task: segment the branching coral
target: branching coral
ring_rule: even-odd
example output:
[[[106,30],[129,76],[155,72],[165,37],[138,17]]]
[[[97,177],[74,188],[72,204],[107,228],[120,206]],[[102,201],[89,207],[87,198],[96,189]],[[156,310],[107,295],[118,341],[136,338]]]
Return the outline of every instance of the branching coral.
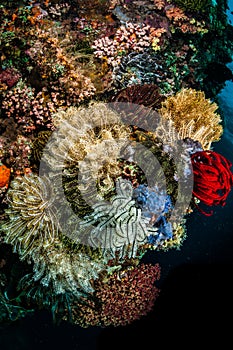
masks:
[[[200,13],[202,14],[208,12],[208,10],[212,4],[213,1],[211,0],[174,0],[175,4],[185,10],[188,11],[196,13]]]
[[[12,88],[18,81],[21,77],[21,75],[16,69],[12,68],[7,68],[4,70],[0,70],[0,84],[4,84],[4,83],[8,86],[6,87]]]
[[[23,130],[26,134],[31,133],[39,126],[45,127],[49,129],[53,128],[52,119],[52,115],[56,110],[56,106],[49,96],[45,91],[41,91],[36,93],[35,89],[28,86],[23,82],[7,92],[4,96],[2,103],[2,109],[8,118],[13,117],[20,126],[22,126]]]
[[[116,66],[121,62],[121,56],[122,56],[129,52],[141,52],[146,48],[151,46],[155,48],[155,38],[157,39],[156,44],[158,47],[156,48],[160,50],[159,45],[161,35],[166,32],[165,28],[153,28],[143,23],[139,24],[135,24],[128,21],[125,26],[123,25],[119,27],[115,34],[114,39],[110,39],[107,37],[105,37],[98,39],[93,43],[92,47],[95,51],[94,52],[97,58],[106,59],[109,65]]]
[[[0,155],[8,167],[12,168],[12,175],[23,175],[26,169],[31,167],[30,160],[32,141],[27,137],[20,135],[15,134],[16,139],[10,140],[9,137],[5,137],[9,135],[7,135],[0,137]],[[14,129],[11,130],[14,131]]]
[[[180,137],[184,139],[187,137],[200,142],[204,150],[211,148],[211,143],[220,139],[223,131],[220,115],[216,112],[218,108],[217,104],[206,98],[204,92],[189,88],[190,89],[183,89],[176,94],[167,98],[167,100],[162,103],[162,107],[159,112],[163,118],[167,118],[172,120],[177,131]]]

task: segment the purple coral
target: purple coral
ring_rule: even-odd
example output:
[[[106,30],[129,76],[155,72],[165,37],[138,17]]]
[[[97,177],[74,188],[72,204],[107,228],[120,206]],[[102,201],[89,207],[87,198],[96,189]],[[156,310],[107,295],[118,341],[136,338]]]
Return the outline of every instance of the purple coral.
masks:
[[[9,88],[13,87],[18,82],[21,77],[21,74],[14,68],[7,68],[5,69],[0,71],[0,83],[3,84],[5,83]]]

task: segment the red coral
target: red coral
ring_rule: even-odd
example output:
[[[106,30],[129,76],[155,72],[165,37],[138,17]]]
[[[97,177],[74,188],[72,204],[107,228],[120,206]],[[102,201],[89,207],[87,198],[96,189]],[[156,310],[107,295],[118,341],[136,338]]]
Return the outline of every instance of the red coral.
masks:
[[[227,197],[230,191],[233,184],[233,175],[230,169],[232,165],[229,160],[228,160],[221,155],[215,152],[211,151],[201,151],[193,154],[191,158],[193,167],[194,179],[194,184],[193,195],[203,202],[205,204],[209,206],[216,205],[220,205],[224,206],[226,202]],[[208,214],[209,213],[202,212],[206,215],[212,215],[212,212]]]
[[[86,327],[91,325],[94,326],[99,325],[104,327],[109,326],[121,326],[129,324],[147,314],[152,310],[155,301],[159,293],[159,289],[155,286],[155,282],[160,278],[160,268],[158,264],[154,265],[150,264],[142,264],[129,270],[121,271],[110,276],[106,282],[99,280],[95,281],[95,286],[97,302],[96,304],[88,300],[85,304],[78,308],[74,308],[74,318],[76,323],[81,324]],[[75,310],[81,311],[81,314],[79,313],[75,315]]]

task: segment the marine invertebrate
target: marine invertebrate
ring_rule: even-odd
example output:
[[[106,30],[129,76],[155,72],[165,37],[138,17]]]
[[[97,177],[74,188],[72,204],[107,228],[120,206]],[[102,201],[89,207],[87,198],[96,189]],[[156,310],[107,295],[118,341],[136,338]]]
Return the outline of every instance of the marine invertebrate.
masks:
[[[160,220],[160,216],[169,211],[172,207],[171,199],[170,198],[163,189],[159,189],[157,185],[152,188],[147,188],[149,187],[143,184],[135,188],[133,192],[133,197],[138,205],[142,211],[142,215],[154,224],[155,224],[159,218]]]
[[[130,127],[121,123],[119,116],[105,104],[95,102],[90,104],[88,108],[82,107],[77,108],[71,107],[66,111],[60,110],[54,116],[54,122],[57,127],[57,131],[51,139],[44,152],[43,160],[50,165],[51,172],[63,178],[64,187],[70,201],[74,204],[75,211],[79,214],[84,211],[81,202],[80,191],[86,199],[96,196],[96,184],[99,190],[98,194],[99,198],[104,198],[114,187],[114,179],[120,175],[120,168],[117,160],[120,156],[120,152],[122,148],[126,147],[129,142]],[[69,191],[72,187],[73,191]]]
[[[45,127],[49,129],[53,129],[52,115],[56,110],[56,106],[50,98],[46,89],[37,93],[36,93],[35,89],[23,83],[18,85],[5,93],[2,103],[2,110],[8,118],[13,117],[17,123],[21,126],[22,131],[26,133],[26,134],[31,133],[39,126]]]
[[[13,68],[7,68],[5,69],[0,71],[0,83],[2,84],[4,83],[8,86],[6,87],[12,88],[18,82],[21,77],[21,76],[20,72]]]
[[[175,0],[174,3],[178,6],[186,11],[203,14],[208,12],[207,9],[213,5],[212,2],[214,1],[210,0]]]
[[[191,157],[192,161],[194,177],[194,184],[193,195],[197,198],[202,202],[208,206],[220,205],[224,206],[230,191],[233,184],[233,174],[230,169],[232,165],[231,162],[221,155],[216,152],[210,151],[195,152]],[[213,212],[209,214],[202,211],[207,215],[211,215]]]
[[[0,137],[0,149],[2,148],[2,158],[7,166],[11,168],[13,175],[23,174],[26,168],[31,168],[30,159],[32,143],[32,140],[27,137],[21,135],[16,133],[13,137],[8,137],[12,135],[7,135],[7,131],[1,139]],[[15,131],[13,126],[10,133],[12,133]],[[12,125],[10,122],[9,127]],[[2,147],[1,146],[2,143]]]
[[[166,6],[165,11],[166,17],[170,20],[171,24],[171,31],[173,32],[177,29],[181,30],[182,34],[187,32],[192,33],[196,33],[198,32],[203,34],[208,32],[208,29],[206,24],[204,20],[199,21],[186,13],[181,7],[173,6]]]
[[[120,64],[115,66],[113,70],[113,75],[112,77],[114,86],[121,88],[121,89],[131,85],[140,84],[142,85],[147,84],[158,84],[158,82],[166,78],[167,73],[163,69],[161,62],[157,55],[151,53],[151,51],[144,49],[143,52],[131,52],[126,55],[122,57]]]
[[[8,186],[10,180],[10,176],[11,172],[10,168],[6,167],[5,165],[0,163],[0,187],[3,187]]]
[[[208,150],[213,142],[219,140],[222,134],[223,130],[221,123],[221,116],[216,112],[218,109],[218,105],[205,97],[205,92],[189,88],[182,88],[179,92],[172,96],[169,96],[166,100],[162,102],[162,107],[158,111],[163,118],[171,119],[174,123],[174,125],[181,139],[185,139],[187,137],[200,142],[204,150]]]
[[[164,0],[153,0],[154,4],[156,8],[156,9],[160,10],[164,9],[165,5],[166,5],[166,1]]]
[[[133,194],[133,189],[130,182],[119,178],[116,183],[116,190],[117,194],[110,199],[110,203],[98,203],[93,206],[94,212],[85,217],[83,222],[80,222],[80,229],[86,228],[89,236],[88,240],[91,246],[102,248],[104,253],[106,251],[109,256],[110,253],[114,259],[117,252],[119,256],[120,261],[127,256],[130,258],[135,258],[141,245],[145,243],[149,235],[157,235],[157,229],[154,228],[143,219],[141,209],[136,207],[135,202],[132,198]],[[94,226],[90,230],[89,228],[90,224]]]
[[[147,107],[149,107],[157,109],[160,108],[161,103],[165,98],[160,92],[160,90],[158,86],[154,84],[134,84],[136,85],[131,85],[121,90],[114,96],[112,100],[118,102],[128,102],[146,106]]]
[[[51,246],[34,249],[29,261],[33,261],[33,273],[27,275],[20,281],[20,285],[25,288],[38,281],[42,287],[48,288],[51,293],[55,296],[58,296],[67,293],[71,293],[76,298],[85,297],[94,291],[93,281],[99,277],[99,273],[107,269],[106,261],[100,258],[93,259],[87,254],[67,248],[61,241],[61,239],[56,239]]]
[[[144,246],[146,248],[162,250],[167,250],[169,246],[171,248],[175,247],[178,248],[181,244],[185,237],[184,232],[185,228],[184,224],[185,222],[180,223],[176,222],[170,222],[168,219],[174,207],[171,201],[170,196],[166,194],[166,192],[162,190],[157,187],[151,188],[147,188],[149,187],[144,185],[140,185],[134,189],[133,197],[138,205],[142,211],[142,216],[154,226],[157,230],[157,235],[153,235],[153,234],[148,237],[147,242]],[[179,232],[182,226],[183,232]]]
[[[130,324],[148,314],[153,308],[155,301],[158,297],[160,291],[156,284],[160,277],[160,268],[159,264],[139,264],[138,266],[130,267],[114,273],[105,280],[97,279],[94,284],[95,290],[94,294],[95,298],[94,301],[90,300],[83,304],[78,303],[74,303],[72,307],[72,311],[74,323],[81,325],[84,327],[95,326],[99,326],[103,327],[112,326],[116,327]]]
[[[91,281],[98,277],[98,273],[107,268],[106,263],[99,254],[94,259],[84,251],[69,249],[62,239],[62,235],[58,221],[59,215],[52,203],[57,199],[47,176],[42,178],[32,173],[23,177],[16,177],[12,182],[7,195],[9,205],[5,212],[9,219],[2,225],[1,230],[3,231],[5,243],[12,245],[13,251],[18,253],[21,260],[33,263],[33,272],[25,277],[20,281],[20,285],[26,287],[32,283],[38,282],[44,287],[49,288],[54,296],[68,292],[78,297],[93,292]]]
[[[43,153],[43,151],[52,133],[52,132],[48,130],[46,131],[40,131],[37,136],[33,142],[32,147],[32,151],[31,151],[33,159],[38,162],[41,158]]]
[[[9,217],[9,221],[3,225],[6,243],[14,245],[14,251],[19,253],[23,260],[28,254],[30,255],[39,247],[49,247],[58,236],[59,228],[57,221],[57,215],[51,205],[54,200],[54,195],[52,191],[52,187],[47,178],[43,179],[33,174],[22,177],[17,177],[11,182],[11,186],[8,191],[7,198],[9,203],[9,207],[6,211]]]
[[[140,52],[144,50],[144,48],[151,47],[154,37],[150,35],[150,26],[143,23],[137,24],[129,22],[126,22],[126,24],[120,26],[117,30],[113,39],[109,39],[108,37],[105,37],[95,40],[92,47],[95,50],[94,53],[96,57],[107,60],[108,64],[114,67],[118,65],[121,61],[121,56],[123,56],[129,52]]]
[[[183,243],[187,237],[186,221],[184,218],[183,221],[181,223],[177,224],[174,222],[172,226],[173,232],[172,237],[168,238],[165,240],[161,241],[158,247],[159,250],[166,251],[170,249],[175,249],[180,250]],[[191,213],[191,212],[192,211],[188,212]]]

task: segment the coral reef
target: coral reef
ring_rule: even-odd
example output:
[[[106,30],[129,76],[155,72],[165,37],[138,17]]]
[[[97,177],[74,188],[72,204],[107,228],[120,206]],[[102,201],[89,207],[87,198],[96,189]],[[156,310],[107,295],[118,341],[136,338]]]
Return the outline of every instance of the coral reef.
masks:
[[[9,185],[8,184],[10,180],[10,176],[11,170],[3,164],[0,163],[0,187],[4,187]]]
[[[224,123],[216,98],[227,80],[232,80],[233,75],[226,63],[232,62],[233,42],[233,28],[226,18],[227,1],[182,0],[136,0],[45,1],[23,0],[18,2],[4,1],[0,6],[0,106],[0,306],[0,325],[8,324],[42,309],[50,310],[55,322],[65,320],[80,326],[118,327],[127,325],[145,316],[152,310],[159,293],[157,282],[160,277],[160,263],[142,263],[142,258],[148,253],[155,257],[171,249],[180,249],[188,234],[186,227],[188,216],[194,215],[196,208],[207,216],[213,214],[209,207],[225,205],[233,183],[231,164],[225,157],[211,150],[213,143],[221,139]]]
[[[56,198],[51,185],[48,179],[39,177],[33,174],[22,177],[18,177],[12,181],[7,196],[9,203],[9,208],[5,211],[9,218],[1,228],[4,234],[4,241],[8,244],[13,244],[15,252],[19,254],[20,259],[33,262],[33,272],[32,276],[26,275],[22,284],[32,281],[39,281],[44,287],[50,287],[52,293],[57,294],[68,292],[72,292],[77,296],[93,291],[90,280],[98,277],[98,273],[104,268],[104,261],[92,261],[89,256],[81,252],[73,252],[68,250],[62,241],[58,219],[58,215],[55,210],[52,204]]]
[[[187,11],[198,13],[202,13],[200,14],[206,13],[208,8],[211,7],[213,1],[211,0],[175,0],[174,2],[183,9]]]
[[[136,85],[131,85],[128,87],[119,91],[112,99],[115,102],[128,102],[136,104],[143,105],[146,107],[150,107],[156,109],[160,108],[161,107],[161,103],[164,99],[164,98],[160,92],[160,91],[159,87],[153,84],[138,84]]]
[[[72,306],[73,312],[74,322],[84,327],[93,326],[99,326],[103,327],[112,326],[123,326],[133,322],[148,314],[153,308],[154,303],[159,294],[159,290],[155,283],[160,277],[160,268],[158,264],[153,265],[149,264],[140,264],[140,265],[114,273],[107,280],[102,282],[99,280],[95,282],[95,295],[96,301],[89,301],[85,304],[82,305],[78,304]]]
[[[226,200],[233,184],[233,174],[231,171],[231,162],[221,155],[215,152],[211,151],[203,151],[194,153],[191,158],[193,167],[194,177],[194,186],[193,193],[195,197],[208,206],[219,205],[225,206]]]
[[[89,241],[92,246],[102,248],[104,252],[107,251],[109,256],[109,251],[113,258],[115,258],[117,252],[120,260],[127,258],[137,258],[139,247],[145,243],[148,235],[157,235],[157,229],[147,224],[145,219],[143,220],[141,209],[136,207],[135,202],[132,198],[133,194],[133,189],[131,183],[128,181],[119,179],[116,184],[116,196],[112,197],[110,203],[104,204],[102,202],[98,203],[93,206],[94,210],[93,214],[84,217],[84,222],[80,222],[81,229],[89,228],[89,225],[94,225],[94,228],[87,231],[90,235]]]
[[[159,112],[163,118],[168,118],[173,121],[176,129],[182,139],[188,137],[196,141],[199,141],[204,149],[210,149],[212,142],[220,140],[223,130],[221,123],[221,117],[217,112],[218,108],[217,104],[206,98],[204,92],[193,89],[183,89],[173,96],[168,97],[162,104],[162,107]]]

